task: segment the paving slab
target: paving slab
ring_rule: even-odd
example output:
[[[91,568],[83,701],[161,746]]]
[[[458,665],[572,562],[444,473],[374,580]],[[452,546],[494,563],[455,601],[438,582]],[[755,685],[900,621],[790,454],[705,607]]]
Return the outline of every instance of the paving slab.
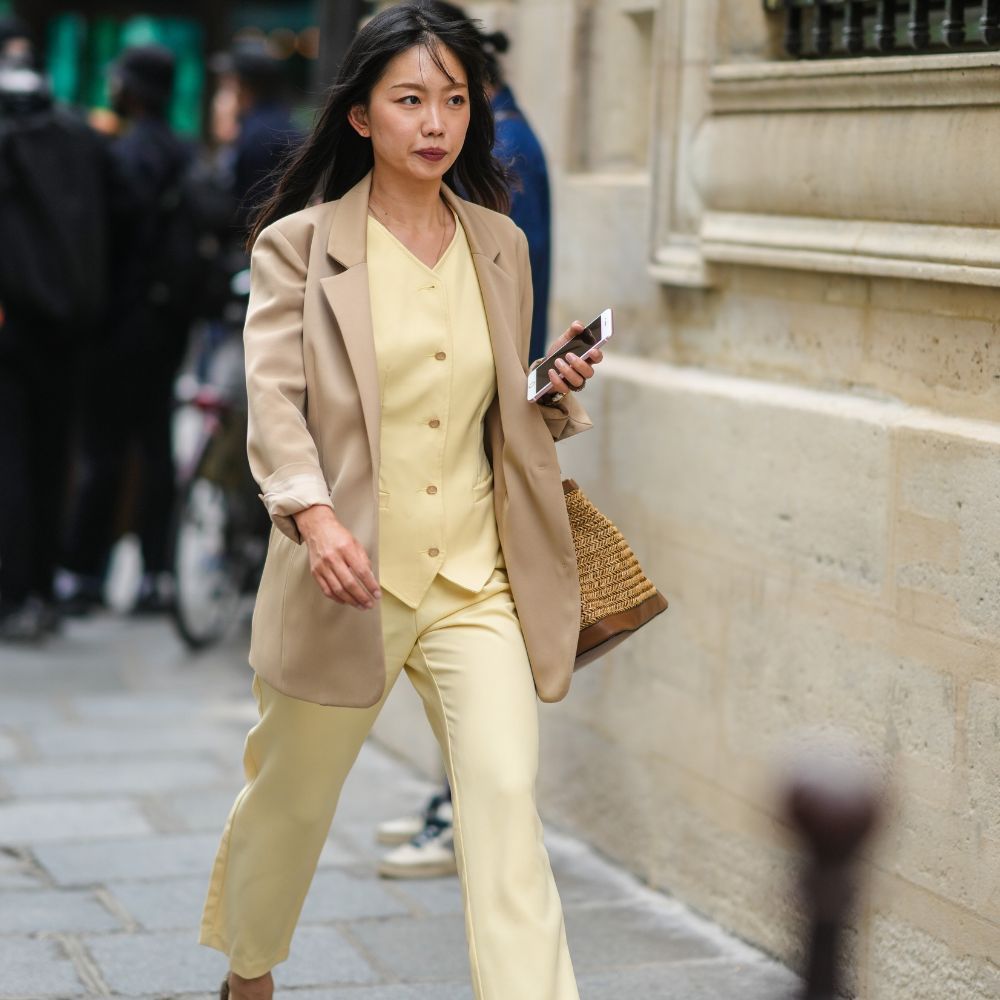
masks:
[[[288,992],[289,1000],[473,1000],[473,994],[470,986],[463,982],[431,982],[423,984],[397,984],[382,986],[326,990],[293,990]]]
[[[381,964],[392,973],[394,978],[408,982],[439,980],[467,981],[470,974],[467,953],[464,918],[460,916],[445,915],[429,918],[392,918],[377,922],[358,923],[351,928],[352,936],[371,954],[377,955]]]
[[[392,892],[408,901],[418,913],[437,916],[463,914],[463,901],[461,888],[457,877],[450,878],[416,879],[391,879],[385,881]]]
[[[0,940],[0,998],[39,998],[53,996],[63,998],[76,997],[86,993],[86,987],[78,976],[72,964],[56,940],[35,940],[24,937],[5,937]]]
[[[186,930],[193,932],[199,927],[202,909],[206,896],[209,881],[208,873],[196,876],[180,877],[151,881],[107,882],[107,890],[124,911],[144,930],[153,931]]]
[[[200,874],[207,878],[219,844],[219,836],[206,834],[162,835],[88,843],[45,845],[35,851],[37,859],[59,885],[78,886],[127,879],[155,879]]]
[[[207,948],[197,947],[194,932],[120,934],[85,938],[84,944],[99,970],[102,978],[113,993],[128,996],[151,994],[162,996],[216,990],[228,968],[226,957]]]
[[[19,744],[10,736],[0,732],[0,762],[7,763],[21,759],[21,752]]]
[[[122,930],[122,921],[111,913],[91,892],[70,892],[48,889],[5,891],[0,896],[0,935],[66,932],[85,932]]]
[[[582,907],[565,911],[567,934],[575,966],[579,970],[638,965],[652,962],[671,963],[683,960],[721,957],[722,952],[719,946],[695,927],[652,904],[642,902]]]
[[[800,983],[787,969],[772,963],[699,962],[695,961],[580,975],[578,982],[581,1000],[703,1000],[798,1000]]]
[[[301,920],[303,924],[334,922],[407,915],[411,912],[409,907],[385,889],[374,872],[356,874],[335,869],[317,871],[302,912]]]
[[[193,832],[212,832],[221,833],[240,787],[232,782],[222,789],[206,789],[181,793],[171,792],[160,796],[160,803],[183,829]]]
[[[167,790],[218,785],[223,779],[223,771],[214,763],[201,757],[175,755],[170,761],[157,758],[106,761],[97,766],[90,762],[75,763],[57,762],[9,764],[0,766],[0,779],[13,794],[24,799],[65,795],[88,795],[149,794]]]
[[[6,845],[55,843],[64,841],[95,840],[150,833],[151,827],[137,803],[124,799],[107,799],[99,801],[88,801],[66,798],[53,801],[17,801],[0,803],[0,844]]]
[[[153,725],[146,723],[117,723],[113,728],[101,723],[87,723],[71,723],[30,727],[28,731],[32,743],[44,758],[70,758],[76,760],[95,757],[150,756],[160,754],[173,756],[177,754],[204,754],[232,750],[233,734],[228,728],[196,727],[169,722]]]

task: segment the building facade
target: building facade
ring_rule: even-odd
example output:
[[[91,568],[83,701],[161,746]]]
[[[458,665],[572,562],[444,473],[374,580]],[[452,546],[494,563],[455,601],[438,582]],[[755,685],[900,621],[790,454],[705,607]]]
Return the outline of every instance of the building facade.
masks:
[[[618,331],[606,365],[585,395],[596,429],[561,447],[562,466],[622,528],[672,606],[653,626],[578,677],[566,703],[543,707],[542,809],[645,879],[787,962],[799,956],[794,844],[775,795],[775,771],[802,730],[848,732],[892,783],[886,823],[865,860],[862,896],[849,937],[855,994],[868,1000],[986,1000],[1000,995],[1000,448],[1000,202],[992,186],[1000,159],[999,66],[989,4],[965,3],[964,38],[941,4],[928,4],[927,27],[881,16],[892,4],[837,4],[825,24],[750,0],[512,0],[469,7],[512,36],[508,73],[551,158],[556,222],[552,330],[614,306]],[[377,730],[430,770],[437,765],[412,698],[400,685]]]

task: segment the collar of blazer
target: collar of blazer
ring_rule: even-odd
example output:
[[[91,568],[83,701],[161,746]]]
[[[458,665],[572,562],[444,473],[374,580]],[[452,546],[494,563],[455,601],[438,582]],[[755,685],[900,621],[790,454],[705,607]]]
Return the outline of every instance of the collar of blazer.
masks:
[[[378,468],[380,453],[380,396],[367,273],[367,217],[371,172],[339,200],[331,224],[327,247],[330,255],[346,270],[320,280],[334,313],[357,381],[374,470]],[[514,276],[500,264],[501,250],[490,214],[460,199],[446,185],[442,188],[445,200],[463,226],[472,254],[484,302],[496,372],[501,421],[508,434],[514,426],[530,420],[530,408],[525,403],[526,372],[518,354],[516,333],[521,314],[517,282],[527,280],[525,275]]]

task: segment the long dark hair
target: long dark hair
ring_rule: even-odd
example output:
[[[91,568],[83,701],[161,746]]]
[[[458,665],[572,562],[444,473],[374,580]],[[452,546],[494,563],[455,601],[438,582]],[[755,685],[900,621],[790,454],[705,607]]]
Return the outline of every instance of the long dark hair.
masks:
[[[266,225],[305,207],[318,191],[325,202],[341,197],[370,171],[375,160],[370,140],[359,136],[347,119],[350,111],[356,105],[367,105],[373,89],[394,57],[418,45],[426,47],[438,68],[447,73],[439,52],[442,45],[451,50],[461,63],[469,79],[470,123],[463,149],[443,180],[470,200],[497,211],[506,212],[509,206],[508,174],[492,154],[495,137],[494,121],[485,90],[485,60],[479,33],[468,19],[455,20],[437,9],[432,0],[412,0],[384,10],[369,21],[353,40],[313,131],[283,171],[273,195],[262,204],[253,221],[248,246],[252,245]]]

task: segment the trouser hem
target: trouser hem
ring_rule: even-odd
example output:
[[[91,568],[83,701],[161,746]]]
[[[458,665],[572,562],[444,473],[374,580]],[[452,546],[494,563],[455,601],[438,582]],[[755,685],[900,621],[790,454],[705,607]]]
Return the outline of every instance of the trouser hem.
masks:
[[[269,960],[252,962],[233,958],[230,953],[230,946],[223,936],[203,931],[199,937],[199,944],[220,951],[230,959],[230,971],[245,979],[257,978],[268,973],[277,965],[287,960],[289,953],[288,948]]]

